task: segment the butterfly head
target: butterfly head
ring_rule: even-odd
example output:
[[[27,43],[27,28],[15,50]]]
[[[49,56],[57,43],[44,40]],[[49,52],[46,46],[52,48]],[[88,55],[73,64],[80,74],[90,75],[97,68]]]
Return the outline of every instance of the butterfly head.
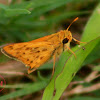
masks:
[[[66,34],[64,34],[64,38],[62,42],[64,43],[62,44],[70,43],[72,40],[72,35],[70,31],[66,31],[66,29],[64,33]]]
[[[72,37],[72,34],[69,30],[69,29],[73,22],[74,22],[79,19],[77,18],[79,17],[75,18],[72,22],[68,27],[65,31],[64,29],[64,38],[62,42],[64,43],[62,44],[71,43],[69,42],[74,42],[76,44],[80,44],[81,42]]]
[[[79,41],[78,40],[73,37],[72,38],[72,33],[70,31],[66,31],[65,36],[63,40],[63,44],[73,42],[75,44],[81,45],[80,44],[80,43],[84,43]]]

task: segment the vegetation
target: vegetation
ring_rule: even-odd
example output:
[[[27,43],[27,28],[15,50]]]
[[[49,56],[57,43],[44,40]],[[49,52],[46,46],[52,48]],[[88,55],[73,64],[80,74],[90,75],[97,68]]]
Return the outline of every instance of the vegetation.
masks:
[[[0,41],[0,45],[1,47],[6,44],[18,42],[24,42],[33,40],[50,34],[55,33],[61,30],[67,29],[68,25],[77,17],[80,19],[72,25],[69,30],[72,32],[72,36],[83,42],[87,42],[81,44],[80,47],[72,43],[71,44],[71,48],[76,54],[77,58],[74,57],[74,55],[67,51],[62,53],[59,59],[56,63],[56,67],[54,75],[51,80],[52,66],[52,61],[48,62],[42,66],[36,71],[31,74],[27,75],[27,68],[21,63],[8,58],[1,53],[0,54],[0,74],[6,81],[6,86],[0,85],[0,89],[5,88],[0,93],[0,100],[17,99],[26,100],[30,99],[35,100],[67,100],[65,99],[72,100],[80,100],[84,99],[91,100],[99,100],[100,98],[100,42],[100,5],[99,0],[9,0],[3,1],[5,0],[0,0]]]

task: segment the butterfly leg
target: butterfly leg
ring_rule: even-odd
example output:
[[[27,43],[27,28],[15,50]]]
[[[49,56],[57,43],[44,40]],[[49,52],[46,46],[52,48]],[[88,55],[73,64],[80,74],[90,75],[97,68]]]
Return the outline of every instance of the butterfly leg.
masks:
[[[52,77],[53,77],[55,69],[55,65],[56,59],[56,54],[54,54],[53,59],[53,66]]]
[[[69,49],[68,50],[72,52],[72,53],[75,57],[76,59],[76,54],[69,48],[71,47],[65,46]]]
[[[74,43],[80,45],[80,43],[85,43],[87,42],[82,42],[77,40],[74,38],[72,38],[73,42],[76,42]]]
[[[34,69],[29,68],[28,70],[28,74],[29,74],[36,70],[38,68],[32,68]]]

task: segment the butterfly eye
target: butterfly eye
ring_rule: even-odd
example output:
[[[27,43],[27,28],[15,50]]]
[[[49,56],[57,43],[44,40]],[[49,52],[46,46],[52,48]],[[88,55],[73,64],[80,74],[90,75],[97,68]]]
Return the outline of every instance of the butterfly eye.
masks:
[[[65,38],[66,39],[63,39],[62,43],[64,44],[68,43],[69,39]]]

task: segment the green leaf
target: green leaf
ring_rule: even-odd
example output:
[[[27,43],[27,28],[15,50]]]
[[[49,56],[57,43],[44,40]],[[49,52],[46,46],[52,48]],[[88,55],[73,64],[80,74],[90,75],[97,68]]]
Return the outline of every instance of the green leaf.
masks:
[[[36,92],[44,88],[44,86],[45,88],[48,82],[46,81],[41,81],[41,82],[30,84],[28,85],[24,88],[16,91],[8,94],[0,97],[0,100],[5,100],[17,97],[26,95],[32,93]]]
[[[100,36],[100,19],[99,21],[100,17],[100,5],[98,5],[98,6],[93,13],[92,17],[90,17],[90,19],[87,24],[85,28],[84,33],[81,40],[82,41],[88,42],[89,41],[96,38],[98,36]]]
[[[51,82],[50,83],[47,87],[44,93],[44,95],[43,100],[47,100],[45,99],[52,100],[58,100],[65,89],[69,84],[78,70],[80,69],[81,65],[82,64],[84,60],[87,56],[92,50],[99,41],[100,39],[100,37],[97,38],[92,41],[91,41],[75,52],[75,53],[77,57],[75,60],[75,57],[72,55],[70,56],[66,62],[64,68],[60,74],[58,74],[59,70],[61,70],[60,66],[61,67],[62,67],[62,63],[61,63],[63,59],[66,59],[66,55],[63,55],[63,56],[62,60],[60,60],[59,64],[56,69],[55,74]],[[55,96],[53,96],[54,91],[56,91]],[[85,50],[82,49],[85,48]]]
[[[83,64],[83,66],[92,62],[95,61],[95,60],[100,58],[100,52],[99,54],[100,48],[100,42],[99,42],[92,51],[85,60]]]
[[[41,100],[58,100],[63,92],[69,84],[78,70],[80,69],[82,64],[85,59],[94,48],[97,44],[98,43],[100,42],[100,32],[99,28],[100,24],[100,12],[99,14],[98,9],[100,9],[100,3],[95,10],[93,14],[85,28],[83,36],[82,41],[88,42],[86,45],[85,45],[79,49],[78,48],[77,46],[77,48],[78,50],[75,53],[77,57],[77,60],[72,54],[69,58],[67,57],[68,55],[64,54],[68,52],[63,53],[63,54],[59,62],[54,75],[53,78],[49,84],[46,88],[44,92],[43,99]],[[69,59],[65,62],[65,59],[67,59],[67,58]],[[96,25],[93,24],[96,23]],[[64,62],[66,63],[64,65]],[[89,27],[89,32],[88,30]],[[88,41],[90,41],[89,43]],[[64,69],[63,67],[64,66]]]
[[[0,3],[0,8],[4,9],[5,10],[9,8],[7,5],[1,4]]]
[[[63,3],[63,5],[67,3],[67,2],[71,2],[75,0],[62,0],[62,2],[59,0],[32,0],[34,1],[29,1],[23,2],[20,4],[15,4],[10,6],[10,8],[19,8],[17,7],[27,9],[31,8],[35,9],[40,7],[52,5],[55,5],[55,7],[58,6],[61,6]],[[60,5],[58,5],[58,4],[59,4]]]
[[[24,9],[6,9],[5,12],[6,16],[14,16],[20,14],[28,14],[32,13],[28,10]]]
[[[34,20],[34,22],[30,21],[31,20],[24,19],[22,18],[16,21],[15,20],[15,24],[19,25],[19,24],[23,26],[27,26],[28,28],[28,26],[33,27],[43,27],[47,25],[51,25],[55,23],[56,24],[61,21],[71,17],[76,16],[88,14],[88,12],[86,11],[80,11],[82,12],[76,11],[72,11],[68,12],[63,12],[59,14],[52,15],[48,17],[43,20]]]

